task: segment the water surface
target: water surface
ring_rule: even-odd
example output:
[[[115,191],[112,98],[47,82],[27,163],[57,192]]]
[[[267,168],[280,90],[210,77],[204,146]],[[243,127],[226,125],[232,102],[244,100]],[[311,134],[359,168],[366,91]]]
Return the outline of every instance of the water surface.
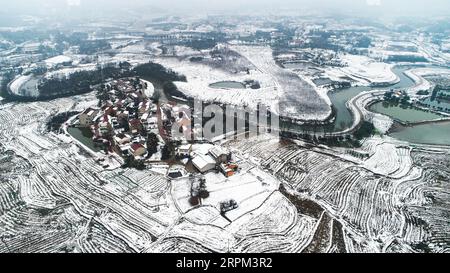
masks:
[[[389,116],[394,119],[404,122],[415,122],[432,120],[441,118],[442,116],[438,114],[431,112],[425,111],[417,108],[413,108],[409,107],[405,108],[399,105],[394,105],[384,101],[380,101],[370,106],[369,109],[373,112],[380,113]]]
[[[92,138],[93,135],[89,128],[68,127],[68,133],[90,149],[97,152],[102,150],[97,144],[96,146]]]
[[[222,82],[218,82],[210,84],[209,86],[213,88],[224,89],[244,89],[246,88],[244,84],[239,82],[233,81],[220,81]]]
[[[450,122],[442,122],[438,123],[434,123],[417,125],[412,127],[407,127],[397,132],[392,133],[389,135],[395,138],[413,143],[429,144],[442,145],[450,145]]]

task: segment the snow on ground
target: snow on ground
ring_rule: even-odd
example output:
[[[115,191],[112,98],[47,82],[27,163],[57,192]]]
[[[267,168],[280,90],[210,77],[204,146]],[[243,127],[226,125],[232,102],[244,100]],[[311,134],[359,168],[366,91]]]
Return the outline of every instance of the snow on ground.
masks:
[[[60,55],[44,60],[44,61],[48,67],[53,67],[59,64],[71,62],[73,60],[70,57],[62,55]]]
[[[314,218],[299,214],[295,206],[286,199],[280,192],[276,191],[259,207],[255,210],[247,214],[230,224],[226,229],[234,234],[239,240],[233,248],[234,252],[298,252],[304,248],[310,240],[314,232],[316,221]],[[260,234],[264,234],[264,241],[260,239]]]
[[[148,97],[152,97],[154,93],[155,87],[154,89],[154,85],[150,82],[145,80],[141,80],[147,84],[147,88],[144,91],[145,95]]]
[[[28,75],[24,75],[17,77],[10,85],[10,90],[15,94],[19,94],[19,91],[22,85],[32,78],[32,76]]]
[[[408,94],[411,96],[415,96],[418,91],[426,90],[430,90],[434,85],[424,78],[426,76],[440,75],[441,76],[450,76],[450,69],[442,68],[434,68],[426,67],[424,68],[417,68],[405,71],[405,74],[412,79],[415,83],[416,84],[412,87],[407,89]]]
[[[393,172],[399,168],[399,160],[397,154],[394,152],[396,148],[394,144],[388,143],[382,143],[377,146],[376,153],[369,158],[369,159],[364,162],[364,166],[375,173],[388,174]]]
[[[209,150],[211,150],[214,146],[213,144],[205,143],[203,144],[193,144],[192,147],[192,152],[196,154],[201,154],[205,155],[208,154]]]
[[[267,77],[270,77],[279,92],[279,111],[281,116],[289,117],[294,119],[307,120],[322,120],[327,118],[331,113],[331,108],[328,102],[321,97],[311,84],[301,78],[295,73],[289,70],[281,68],[274,62],[272,50],[268,47],[242,46],[233,46],[232,48],[246,58],[260,71]]]
[[[281,68],[273,61],[272,50],[268,47],[238,46],[233,46],[232,49],[239,53],[254,65],[257,69],[249,69],[249,73],[230,73],[206,65],[173,58],[156,58],[155,61],[187,77],[187,82],[176,82],[177,88],[188,96],[206,101],[243,106],[247,106],[251,109],[256,109],[258,104],[266,105],[274,112],[279,113],[283,116],[303,120],[324,120],[331,112],[331,107],[316,91],[312,86],[292,72]],[[242,82],[246,80],[256,80],[261,84],[261,89],[219,89],[208,86],[214,82],[228,81]]]
[[[202,225],[207,224],[217,226],[223,228],[229,224],[229,223],[225,218],[220,215],[220,211],[215,207],[211,206],[202,206],[191,210],[184,215],[184,219],[185,218],[194,223]]]
[[[143,43],[134,43],[136,44],[131,44],[124,47],[120,49],[120,53],[125,54],[123,53],[140,54],[149,54],[150,52],[145,48],[145,44]]]
[[[18,77],[10,84],[10,89],[13,94],[21,96],[28,96],[35,97],[39,95],[39,93],[37,87],[38,80],[37,78],[30,75],[22,75]]]
[[[358,55],[342,54],[338,57],[348,66],[342,67],[330,67],[325,69],[325,72],[328,77],[333,80],[342,80],[343,77],[350,77],[362,85],[371,85],[390,84],[398,82],[399,78],[391,71],[392,65],[384,63],[378,62],[368,57]]]
[[[209,172],[204,175],[207,188],[210,194],[208,198],[202,199],[202,206],[208,206],[214,208],[219,211],[220,202],[230,199],[234,199],[238,203],[239,207],[226,213],[227,218],[232,221],[253,210],[260,206],[269,195],[279,187],[279,181],[261,170],[248,164],[239,163],[242,169],[234,175],[227,178],[221,173]],[[187,212],[194,207],[189,203],[190,195],[190,183],[189,178],[180,178],[173,181],[172,186],[173,188],[172,193],[177,206],[182,212]]]
[[[401,51],[384,49],[380,48],[371,48],[370,51],[370,56],[378,59],[380,58],[384,60],[388,60],[391,56],[403,56],[422,57],[426,57],[426,55],[420,52],[407,51],[403,50]]]
[[[263,74],[258,71],[251,71],[249,76],[245,73],[235,74],[230,74],[218,69],[213,68],[206,65],[188,62],[184,60],[180,61],[174,58],[159,58],[155,61],[187,77],[187,82],[175,82],[179,90],[188,96],[210,102],[215,102],[233,105],[246,105],[252,109],[256,109],[257,103],[262,103],[271,107],[271,109],[275,109],[279,98],[279,92],[276,90],[275,85],[270,79],[266,79]],[[231,81],[242,82],[247,79],[251,79],[260,81],[261,89],[223,89],[213,88],[208,85],[216,82],[227,81]]]
[[[189,56],[201,54],[201,51],[197,50],[194,49],[190,47],[182,46],[177,45],[176,47],[175,45],[173,49],[174,51],[178,57],[189,57]]]

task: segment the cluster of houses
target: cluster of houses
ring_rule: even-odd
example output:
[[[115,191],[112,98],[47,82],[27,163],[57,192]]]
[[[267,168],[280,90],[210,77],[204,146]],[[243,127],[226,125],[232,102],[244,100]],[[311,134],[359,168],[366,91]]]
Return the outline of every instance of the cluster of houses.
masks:
[[[192,165],[198,172],[203,174],[210,171],[221,171],[225,177],[233,176],[238,169],[238,165],[233,161],[232,154],[219,146],[208,143],[192,143],[192,134],[196,131],[192,124],[190,107],[183,104],[161,103],[159,107],[151,100],[153,86],[149,83],[138,79],[131,78],[111,81],[106,84],[102,88],[107,95],[103,97],[101,107],[91,107],[87,109],[78,116],[78,126],[89,129],[92,133],[92,140],[111,152],[115,152],[125,157],[131,157],[135,160],[146,160],[154,151],[154,147],[149,147],[155,142],[150,140],[151,134],[167,141],[175,141],[177,144],[175,148],[175,157],[186,162],[191,161]],[[167,174],[172,178],[184,176],[185,171],[177,170],[172,170]],[[194,145],[207,148],[193,150]]]
[[[142,159],[147,156],[147,136],[152,132],[158,135],[157,105],[152,102],[150,98],[153,93],[153,87],[151,83],[136,79],[123,79],[112,81],[106,84],[104,88],[108,98],[100,108],[91,107],[87,109],[79,115],[79,126],[91,129],[94,142],[103,144],[111,151],[116,151],[125,156],[133,156],[135,160]]]

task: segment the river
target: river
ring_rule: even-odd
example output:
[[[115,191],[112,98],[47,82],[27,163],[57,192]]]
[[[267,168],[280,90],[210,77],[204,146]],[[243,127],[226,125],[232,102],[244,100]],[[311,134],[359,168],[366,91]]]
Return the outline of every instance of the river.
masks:
[[[346,105],[348,101],[362,92],[376,90],[385,90],[406,88],[414,86],[415,82],[405,75],[404,72],[415,67],[411,66],[400,66],[393,68],[393,72],[401,79],[398,83],[385,87],[369,87],[365,86],[345,88],[329,92],[328,94],[333,105],[335,113],[335,119],[333,123],[327,126],[320,126],[315,129],[311,126],[307,126],[295,124],[288,122],[282,122],[281,127],[290,131],[299,132],[311,131],[315,130],[319,133],[325,130],[329,132],[338,132],[350,128],[354,119],[352,114]],[[392,137],[409,142],[418,143],[444,145],[450,145],[450,122],[446,123],[432,123],[419,125],[406,128],[391,134]],[[439,117],[433,114],[411,109],[410,111],[418,111],[420,116],[435,117]]]
[[[335,118],[333,123],[326,126],[327,131],[332,132],[339,132],[344,130],[350,128],[353,123],[353,116],[350,110],[347,108],[346,103],[351,99],[364,91],[379,90],[397,88],[406,88],[414,85],[413,81],[403,73],[411,67],[394,67],[393,72],[401,79],[398,83],[384,88],[382,87],[357,86],[330,91],[328,94],[335,112]],[[304,132],[305,130],[310,131],[312,130],[311,126],[307,126],[283,122],[282,128],[286,128],[291,131]],[[318,131],[323,130],[325,126],[322,126]]]

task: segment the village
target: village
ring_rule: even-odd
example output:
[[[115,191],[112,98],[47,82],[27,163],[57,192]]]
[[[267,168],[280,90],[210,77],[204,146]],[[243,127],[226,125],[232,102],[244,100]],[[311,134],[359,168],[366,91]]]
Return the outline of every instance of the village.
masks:
[[[172,102],[160,102],[154,97],[155,89],[151,82],[137,78],[126,78],[115,80],[110,80],[100,86],[98,94],[99,101],[98,106],[88,107],[67,125],[73,129],[84,130],[84,134],[71,136],[76,139],[81,137],[84,142],[91,141],[92,145],[82,145],[86,150],[95,147],[97,151],[90,151],[97,155],[97,161],[102,164],[104,168],[116,168],[103,155],[110,155],[120,162],[122,168],[135,168],[140,170],[150,168],[154,165],[168,165],[167,174],[168,179],[188,181],[189,203],[192,207],[202,203],[203,199],[209,198],[208,185],[214,183],[221,183],[234,175],[240,176],[242,171],[238,163],[241,159],[226,149],[203,138],[194,141],[192,135],[200,129],[192,127],[191,110],[189,106]],[[218,206],[222,214],[238,207],[238,202],[234,199],[226,199],[218,201]],[[172,134],[172,129],[175,125],[180,134]]]

